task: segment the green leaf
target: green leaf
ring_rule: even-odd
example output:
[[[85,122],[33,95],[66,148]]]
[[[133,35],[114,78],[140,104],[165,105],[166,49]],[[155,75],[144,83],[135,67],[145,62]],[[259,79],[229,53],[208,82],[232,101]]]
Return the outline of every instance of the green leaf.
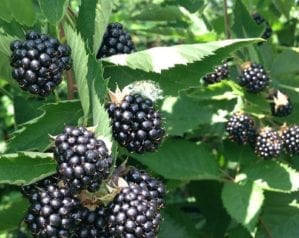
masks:
[[[220,179],[220,175],[216,161],[215,157],[212,154],[210,149],[203,144],[197,145],[191,142],[181,139],[169,139],[164,142],[158,150],[154,153],[147,153],[142,155],[134,154],[130,155],[136,159],[140,162],[148,166],[150,170],[152,170],[159,174],[168,179],[185,180],[197,180]]]
[[[257,185],[253,183],[247,183],[244,185],[232,183],[226,183],[223,188],[222,194],[222,198],[224,206],[229,214],[238,222],[242,224],[252,235],[256,232],[256,226],[264,199],[263,190]]]
[[[7,3],[10,10],[10,12],[19,23],[23,25],[32,26],[34,23],[36,19],[35,12],[32,0],[5,0]]]
[[[28,206],[29,205],[27,201],[22,195],[21,193],[14,192],[10,192],[1,197],[0,202],[0,232],[16,229],[20,226],[20,224],[24,217]]]
[[[45,112],[42,115],[30,121],[23,125],[23,127],[14,133],[13,136],[8,145],[8,152],[13,152],[25,150],[36,150],[43,151],[49,146],[50,142],[49,135],[56,135],[60,133],[63,129],[65,125],[77,125],[78,120],[82,116],[82,112],[79,101],[76,100],[72,101],[63,101],[56,103],[47,104],[40,108]]]
[[[199,10],[199,9],[204,7],[205,3],[205,1],[203,0],[177,0],[178,3],[192,13],[194,13]]]
[[[266,190],[282,192],[298,191],[299,187],[299,173],[295,170],[291,168],[286,164],[275,161],[258,161],[260,162],[255,164],[249,168],[245,169],[239,176],[240,178],[242,177],[257,184],[260,187]]]
[[[77,23],[77,27],[82,37],[87,43],[89,49],[92,49],[94,54],[96,54],[100,46],[107,24],[108,24],[110,15],[112,11],[112,1],[98,0],[92,0],[88,1],[82,1],[79,12]]]
[[[261,224],[258,232],[256,238],[266,238],[270,237],[275,238],[292,238],[299,237],[299,202],[299,192],[291,194],[273,193],[266,193],[266,197],[265,202],[263,206],[263,212],[261,216]]]
[[[286,18],[289,18],[290,14],[290,12],[293,6],[296,4],[294,0],[272,0],[272,2],[275,6],[277,10],[281,12],[283,14],[284,14]]]
[[[81,33],[78,33],[68,25],[64,25],[67,41],[72,50],[73,67],[75,76],[76,83],[85,118],[87,118],[90,110],[90,97],[87,78],[88,70],[88,55],[85,46],[84,42],[80,34]]]
[[[11,15],[8,3],[8,1],[2,1],[1,3],[0,14],[0,18],[7,22],[11,22],[12,18],[12,15]]]
[[[54,25],[61,20],[64,15],[68,5],[68,1],[66,0],[38,0],[43,13],[46,17],[49,22]]]
[[[20,153],[6,154],[0,156],[0,184],[10,184],[19,185],[30,184],[35,182],[55,173],[56,171],[56,163],[54,159],[52,153],[25,152],[24,152],[18,152]]]
[[[0,50],[5,56],[9,57],[11,54],[10,45],[12,41],[16,40],[16,37],[15,37],[8,35],[0,34]]]
[[[219,55],[217,51],[221,49],[226,49],[230,52],[238,48],[248,45],[248,44],[258,42],[259,40],[257,37],[252,39],[243,39],[225,40],[221,41],[197,44],[192,44],[178,45],[167,47],[157,47],[134,53],[130,54],[114,55],[103,60],[112,63],[116,65],[127,66],[133,69],[138,69],[142,70],[146,72],[152,72],[161,73],[162,70],[166,70],[174,67],[177,65],[185,65],[200,61],[203,61],[207,59],[206,57],[211,56],[215,54]]]

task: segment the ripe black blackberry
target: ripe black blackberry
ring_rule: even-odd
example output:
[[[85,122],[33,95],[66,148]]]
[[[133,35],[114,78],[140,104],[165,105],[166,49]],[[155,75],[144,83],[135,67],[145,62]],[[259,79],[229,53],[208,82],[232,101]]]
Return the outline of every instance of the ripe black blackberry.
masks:
[[[161,116],[159,112],[155,110],[152,100],[144,97],[138,94],[132,95],[127,95],[118,103],[111,102],[106,105],[107,110],[112,121],[112,126],[114,138],[123,146],[131,152],[143,153],[147,151],[155,151],[158,147],[162,140],[163,136],[165,132],[162,126],[162,121]]]
[[[157,207],[156,204],[151,202],[151,197],[147,189],[143,188],[136,184],[130,184],[129,187],[123,188],[121,191],[108,206],[107,210],[108,220],[108,229],[112,237],[122,238],[139,237],[149,237],[153,238],[157,236],[157,231],[158,233],[160,223],[162,219]]]
[[[78,225],[76,230],[76,234],[73,238],[111,238],[111,237],[107,229],[107,221],[106,208],[103,206],[99,206],[93,211],[92,211],[87,208],[83,208],[81,212],[81,221]]]
[[[62,237],[70,237],[74,234],[77,223],[80,221],[81,217],[80,202],[72,196],[69,190],[65,188],[59,188],[58,186],[50,185],[44,188],[39,190],[36,199],[32,203],[25,218],[25,221],[27,224],[34,237]]]
[[[284,94],[278,90],[277,90],[269,95],[271,110],[273,116],[283,117],[287,116],[292,113],[293,108],[292,104],[288,96]]]
[[[224,64],[217,66],[214,68],[214,72],[206,74],[203,78],[204,82],[207,84],[213,84],[222,81],[223,79],[227,79],[229,75],[229,71],[228,64],[225,62]]]
[[[151,200],[156,203],[158,207],[162,207],[165,203],[164,199],[165,195],[165,188],[164,184],[160,181],[150,176],[147,172],[138,170],[139,169],[131,168],[124,179],[130,184],[136,184],[145,189],[149,190],[150,196],[151,196]]]
[[[21,88],[22,89],[36,95],[43,96],[43,97],[48,96],[53,91],[55,87],[61,83],[63,70],[69,70],[72,65],[72,61],[70,57],[71,51],[70,47],[65,44],[60,44],[57,39],[45,34],[41,34],[30,30],[26,35],[26,40],[22,41],[18,40],[12,42],[10,46],[12,52],[11,56],[12,76],[18,83]]]
[[[269,159],[273,157],[277,157],[280,153],[282,149],[283,145],[282,139],[281,138],[278,132],[269,127],[262,128],[256,140],[255,151],[256,154],[264,159]]]
[[[226,126],[226,131],[228,132],[229,138],[233,141],[237,142],[240,144],[249,144],[254,145],[256,139],[257,133],[254,120],[248,115],[243,113],[235,113],[230,117]]]
[[[102,43],[99,50],[97,54],[98,59],[118,54],[128,54],[134,52],[135,48],[134,44],[129,33],[124,30],[122,24],[118,23],[110,23],[107,27],[106,31],[104,35]]]
[[[256,93],[261,91],[266,88],[266,87],[269,83],[269,77],[263,66],[263,65],[255,63],[247,62],[249,63],[245,63],[242,67],[243,68],[240,77],[239,75],[240,81],[240,85],[246,88],[247,91],[252,93]]]
[[[267,21],[258,13],[256,12],[252,14],[252,17],[257,24],[259,25],[264,24],[265,26],[265,28],[262,34],[261,35],[262,38],[266,39],[266,40],[270,38],[272,34],[272,29],[268,21]]]
[[[282,139],[284,146],[285,150],[291,155],[299,154],[299,126],[297,125],[295,125],[291,127],[288,127],[282,131]]]
[[[64,132],[56,137],[55,142],[55,157],[58,163],[57,170],[62,179],[72,191],[78,191],[84,189],[94,192],[98,190],[100,186],[101,180],[107,178],[110,172],[110,168],[112,165],[112,159],[104,142],[104,141],[96,139],[94,134],[83,127],[75,128],[77,127],[65,127]]]

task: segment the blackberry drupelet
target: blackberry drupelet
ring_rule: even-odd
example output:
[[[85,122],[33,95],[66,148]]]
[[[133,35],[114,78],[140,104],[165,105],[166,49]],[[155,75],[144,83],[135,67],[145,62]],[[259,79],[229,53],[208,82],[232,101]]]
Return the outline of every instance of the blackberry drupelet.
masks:
[[[104,35],[102,43],[99,50],[97,54],[98,59],[118,54],[128,54],[134,52],[135,48],[134,44],[129,33],[124,30],[122,24],[118,23],[110,23],[107,27],[106,31]]]
[[[252,93],[256,93],[261,91],[266,88],[266,87],[269,83],[269,78],[264,68],[261,64],[253,63],[247,63],[243,65],[243,67],[240,77],[239,75],[240,81],[240,85],[246,88],[247,91]]]
[[[96,139],[94,134],[83,127],[75,128],[77,127],[65,127],[64,132],[56,137],[55,142],[55,157],[58,163],[57,168],[58,173],[61,177],[61,178],[72,191],[77,191],[85,189],[91,192],[94,192],[98,190],[100,186],[101,180],[107,178],[110,172],[110,169],[112,165],[112,159],[104,142],[104,141]]]
[[[104,206],[100,206],[93,211],[92,211],[87,208],[83,208],[81,214],[81,221],[76,230],[76,234],[73,238],[112,238],[107,230],[107,220],[106,209]]]
[[[267,21],[258,13],[256,12],[252,14],[252,17],[258,26],[259,25],[264,24],[265,28],[262,34],[261,35],[262,38],[267,40],[268,39],[271,37],[272,33],[272,29],[268,21]]]
[[[292,103],[291,102],[288,96],[284,94],[278,90],[275,91],[275,92],[269,95],[271,111],[273,116],[284,117],[290,115],[293,109]]]
[[[147,172],[138,170],[139,169],[131,168],[124,179],[130,184],[136,184],[145,189],[149,190],[150,196],[151,196],[151,200],[156,203],[159,207],[163,207],[165,202],[164,200],[165,194],[165,188],[164,184],[160,181],[150,176]]]
[[[61,83],[63,70],[69,70],[72,65],[72,61],[70,57],[71,53],[71,50],[69,46],[65,44],[61,44],[57,39],[45,34],[41,34],[30,30],[26,35],[26,40],[22,41],[18,40],[12,42],[10,46],[12,52],[11,56],[12,76],[18,83],[21,88],[22,89],[36,95],[44,97],[49,95],[53,91],[55,87]]]
[[[286,128],[286,129],[282,131],[282,139],[284,146],[285,150],[291,155],[299,154],[299,127],[298,125],[294,125],[294,126]]]
[[[280,137],[278,132],[269,127],[262,128],[256,140],[255,151],[256,154],[264,159],[269,159],[273,157],[277,157],[280,153],[282,149],[283,145],[283,141]]]
[[[65,188],[60,188],[54,185],[49,185],[44,188],[39,190],[36,198],[32,203],[25,218],[25,221],[27,224],[34,237],[41,237],[45,238],[50,237],[52,238],[57,237],[61,238],[70,237],[74,234],[75,230],[77,224],[81,218],[80,202],[75,198],[73,198],[69,190]]]
[[[157,207],[156,204],[151,202],[151,197],[147,189],[143,188],[136,184],[130,184],[129,187],[123,188],[121,191],[108,206],[107,210],[108,220],[108,229],[112,237],[122,238],[139,237],[155,238],[159,229],[159,226],[162,219]]]
[[[162,126],[162,121],[161,116],[159,112],[155,110],[152,100],[144,97],[138,94],[125,96],[120,103],[115,103],[111,102],[106,105],[107,110],[112,121],[112,126],[114,138],[123,146],[131,152],[143,153],[147,151],[155,151],[161,143],[163,136],[165,132]]]
[[[235,113],[230,117],[226,126],[226,131],[228,132],[229,138],[233,141],[237,142],[240,144],[247,144],[254,145],[256,139],[257,133],[254,120],[248,115],[247,114],[239,113]]]
[[[214,68],[214,72],[206,74],[203,78],[203,81],[207,84],[213,84],[221,81],[228,78],[229,74],[229,70],[227,62],[222,65],[217,66]]]

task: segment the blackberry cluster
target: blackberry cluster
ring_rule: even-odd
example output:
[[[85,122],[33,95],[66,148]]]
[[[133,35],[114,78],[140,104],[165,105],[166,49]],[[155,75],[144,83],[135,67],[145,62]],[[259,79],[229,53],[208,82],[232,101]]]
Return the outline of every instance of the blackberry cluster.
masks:
[[[18,83],[21,88],[22,89],[36,95],[44,97],[49,95],[53,91],[55,87],[61,83],[63,70],[69,70],[72,65],[72,61],[70,57],[71,51],[70,47],[65,44],[61,44],[57,39],[45,34],[41,34],[31,31],[26,33],[26,40],[24,41],[17,40],[12,42],[10,46],[12,52],[11,57],[11,66],[13,67],[12,76]]]
[[[124,30],[122,24],[118,23],[110,23],[107,27],[106,31],[104,35],[102,43],[99,50],[97,54],[98,59],[118,54],[128,54],[134,52],[135,48],[134,44],[129,33]]]
[[[266,88],[269,82],[269,78],[264,68],[261,64],[253,63],[250,63],[246,64],[241,73],[240,77],[240,85],[244,87],[245,87],[248,92],[256,93],[261,91]]]
[[[160,214],[159,209],[156,204],[151,202],[151,196],[148,190],[136,184],[130,184],[129,187],[123,188],[122,190],[108,206],[107,210],[108,220],[108,229],[112,237],[123,238],[144,237],[151,238],[155,238],[159,229],[159,225],[162,219]]]
[[[256,140],[255,151],[257,155],[265,159],[269,159],[273,157],[277,157],[280,153],[282,149],[283,145],[282,139],[280,137],[278,132],[269,127],[264,127],[261,131]]]
[[[228,133],[231,140],[239,143],[240,144],[254,144],[256,139],[257,133],[254,120],[249,116],[245,114],[241,113],[236,113],[230,117],[226,126],[226,130]]]
[[[105,207],[101,206],[100,206],[93,211],[92,211],[87,208],[83,208],[81,214],[81,221],[76,230],[76,234],[73,238],[112,238],[107,230],[107,220],[106,211]]]
[[[161,207],[164,206],[165,188],[164,184],[160,181],[152,177],[147,173],[145,171],[141,171],[137,169],[131,169],[126,176],[125,179],[129,184],[136,184],[143,188],[148,190],[150,194],[152,202],[153,202],[159,206],[157,207]]]
[[[39,190],[35,199],[32,203],[25,220],[28,226],[34,237],[72,237],[75,231],[76,226],[79,221],[81,217],[80,202],[72,196],[69,190],[65,188],[60,188],[54,185],[49,185],[44,188]]]
[[[272,33],[272,29],[268,21],[267,21],[258,13],[254,13],[253,12],[252,17],[257,24],[259,25],[264,24],[265,26],[265,28],[261,36],[262,38],[267,40],[268,39],[271,37]]]
[[[288,96],[282,93],[278,90],[277,89],[274,93],[269,96],[270,102],[271,111],[273,116],[282,117],[283,117],[287,116],[291,114],[293,109],[293,106]]]
[[[93,133],[82,127],[77,128],[71,127],[65,127],[64,132],[56,137],[55,142],[55,157],[58,163],[57,170],[62,179],[70,189],[76,191],[84,189],[94,192],[98,190],[100,186],[101,180],[108,177],[110,168],[112,164],[112,158],[108,155],[108,150],[104,142],[96,139]]]
[[[222,81],[223,79],[227,79],[229,75],[229,70],[227,62],[222,65],[217,66],[214,68],[214,72],[207,74],[203,77],[204,82],[207,84],[213,84]]]
[[[292,155],[297,154],[299,154],[299,126],[297,125],[293,125],[295,126],[289,127],[282,132],[282,139],[284,146],[284,147],[288,153]]]
[[[106,107],[110,117],[112,120],[112,124],[113,134],[115,138],[121,145],[125,147],[131,152],[143,153],[146,151],[155,151],[158,147],[162,140],[163,136],[165,132],[162,126],[162,122],[160,113],[155,110],[152,100],[145,98],[138,94],[133,95],[129,95],[125,96],[120,104],[112,103],[107,104]]]

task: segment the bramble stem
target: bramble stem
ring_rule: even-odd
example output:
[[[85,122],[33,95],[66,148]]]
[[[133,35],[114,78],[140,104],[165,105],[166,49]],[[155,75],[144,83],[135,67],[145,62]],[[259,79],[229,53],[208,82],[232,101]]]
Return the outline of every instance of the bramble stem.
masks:
[[[227,0],[224,0],[224,20],[225,26],[226,38],[229,39],[231,38],[230,25],[228,13]]]

